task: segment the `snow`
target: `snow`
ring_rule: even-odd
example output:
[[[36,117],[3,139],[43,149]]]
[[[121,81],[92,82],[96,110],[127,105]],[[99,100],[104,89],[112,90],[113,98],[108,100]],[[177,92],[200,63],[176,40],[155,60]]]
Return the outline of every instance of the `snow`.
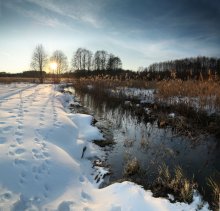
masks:
[[[135,184],[130,182],[116,183],[107,187],[102,189],[97,189],[103,180],[103,176],[109,172],[104,168],[100,166],[92,168],[92,159],[101,158],[105,155],[91,141],[95,140],[103,139],[102,135],[97,128],[91,125],[92,116],[83,114],[73,114],[69,112],[68,107],[74,101],[74,97],[69,94],[62,94],[57,91],[58,87],[49,84],[45,85],[24,84],[20,84],[0,84],[0,210],[57,210],[61,211],[70,210],[112,210],[110,211],[122,210],[196,210],[197,206],[201,204],[201,197],[195,194],[193,204],[176,203],[172,204],[166,199],[152,197],[152,193]],[[98,174],[101,180],[97,183],[95,178]],[[208,206],[206,203],[202,210],[208,210]],[[85,155],[81,159],[83,151]]]
[[[173,118],[175,118],[175,113],[170,113],[168,116],[168,117]]]
[[[140,100],[142,104],[147,103],[153,103],[155,101],[155,97],[154,94],[155,90],[153,89],[145,89],[133,88],[121,87],[117,87],[116,90],[111,90],[112,94],[125,96],[130,99],[131,98],[136,98]]]

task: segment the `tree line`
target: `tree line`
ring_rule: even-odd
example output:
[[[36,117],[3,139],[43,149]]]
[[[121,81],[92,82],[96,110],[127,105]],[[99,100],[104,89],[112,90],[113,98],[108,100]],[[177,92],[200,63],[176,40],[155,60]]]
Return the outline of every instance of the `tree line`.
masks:
[[[192,79],[199,80],[197,79],[206,80],[215,77],[215,78],[220,77],[220,59],[211,57],[201,57],[188,58],[163,62],[155,63],[150,65],[149,67],[141,68],[135,73],[129,70],[125,71],[122,68],[122,62],[120,58],[104,50],[97,50],[94,55],[92,51],[84,48],[78,48],[74,53],[71,62],[71,71],[74,72],[74,76],[79,77],[87,77],[94,76],[98,75],[102,77],[105,75],[113,76],[119,78],[124,79],[128,78],[132,79],[151,80],[155,80],[174,79],[176,78],[184,80]],[[35,50],[32,59],[31,67],[35,70],[42,71],[47,62],[47,56],[44,49],[42,45],[38,45]],[[68,69],[68,65],[67,58],[62,51],[58,50],[53,53],[50,59],[50,62],[55,62],[57,66],[54,70],[57,76],[57,77],[63,73]]]
[[[38,78],[42,84],[45,76],[52,77],[59,83],[60,77],[94,77],[98,76],[102,78],[110,78],[122,80],[134,79],[143,80],[153,80],[176,79],[186,80],[191,79],[196,80],[200,79],[205,80],[212,78],[220,78],[220,58],[206,57],[198,57],[167,61],[165,62],[154,63],[147,67],[140,67],[137,72],[122,69],[122,62],[120,58],[104,50],[98,50],[94,53],[86,48],[78,48],[73,54],[70,64],[70,66],[66,55],[60,50],[56,50],[49,58],[44,48],[41,44],[36,46],[33,53],[31,63],[31,71],[24,71],[23,73],[11,74],[4,72],[0,72],[0,77],[11,77],[9,76],[28,77]],[[50,73],[46,73],[46,69],[49,69]]]
[[[193,79],[198,80],[196,79],[206,80],[215,77],[220,77],[220,58],[206,57],[202,56],[204,57],[199,56],[199,57],[181,59],[177,60],[173,60],[164,62],[155,63],[146,68],[140,68],[139,71],[141,76],[149,80],[160,80],[172,78],[176,78],[184,80]]]
[[[95,71],[114,71],[122,69],[122,62],[120,58],[104,50],[100,50],[96,51],[94,55],[90,50],[83,48],[78,48],[76,52],[73,55],[71,63],[71,67],[70,71],[75,71],[75,74],[80,76],[81,74],[84,75],[88,71],[94,70]],[[31,68],[36,71],[39,71],[40,75],[40,82],[43,83],[44,73],[45,69],[49,62],[49,68],[56,77],[56,80],[59,81],[59,77],[68,70],[68,62],[67,58],[64,53],[60,50],[56,50],[49,59],[47,55],[43,46],[39,44],[35,49],[32,58],[31,64]]]

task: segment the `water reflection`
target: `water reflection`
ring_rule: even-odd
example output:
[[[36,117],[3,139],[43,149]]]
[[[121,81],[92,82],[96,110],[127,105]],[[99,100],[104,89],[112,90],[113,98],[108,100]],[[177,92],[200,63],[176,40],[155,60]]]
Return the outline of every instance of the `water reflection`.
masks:
[[[135,115],[134,108],[125,108],[124,103],[119,100],[115,101],[100,99],[91,95],[72,89],[71,91],[78,97],[83,105],[90,109],[90,113],[94,115],[96,119],[103,122],[107,120],[110,125],[110,129],[116,144],[108,155],[107,161],[110,163],[112,171],[110,181],[116,181],[124,177],[124,167],[127,157],[130,159],[136,157],[140,163],[141,168],[146,172],[143,182],[149,183],[153,182],[157,174],[158,166],[164,163],[170,167],[171,171],[177,165],[181,166],[188,178],[192,178],[194,177],[199,186],[199,190],[207,195],[208,191],[206,183],[207,177],[214,176],[220,184],[220,179],[219,174],[220,170],[220,166],[219,162],[220,158],[220,153],[219,140],[211,136],[201,136],[194,142],[188,138],[183,136],[180,136],[172,132],[171,128],[159,128],[156,121],[146,122],[146,118],[142,115]]]

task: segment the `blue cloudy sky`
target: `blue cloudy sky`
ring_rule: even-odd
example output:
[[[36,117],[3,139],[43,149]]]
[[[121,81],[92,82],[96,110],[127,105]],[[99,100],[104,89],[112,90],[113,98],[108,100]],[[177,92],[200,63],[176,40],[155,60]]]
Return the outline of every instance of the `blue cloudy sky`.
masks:
[[[70,61],[75,50],[79,47],[84,47],[93,51],[99,50],[103,49],[120,57],[123,63],[123,68],[135,70],[140,66],[147,66],[154,62],[202,55],[220,57],[220,0],[0,0],[0,71],[15,72],[20,72],[29,69],[32,54],[34,49],[37,44],[43,44],[49,56],[55,50],[62,50],[67,56]]]

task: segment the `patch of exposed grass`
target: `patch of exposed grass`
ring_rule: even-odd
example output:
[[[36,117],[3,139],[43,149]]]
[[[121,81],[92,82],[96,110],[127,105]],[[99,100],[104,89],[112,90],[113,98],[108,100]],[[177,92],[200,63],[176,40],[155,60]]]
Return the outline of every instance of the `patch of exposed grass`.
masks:
[[[124,168],[124,175],[127,176],[131,176],[135,174],[139,171],[140,167],[139,160],[138,162],[137,158],[133,158],[133,159],[127,161],[127,163]]]
[[[175,167],[174,172],[172,173],[170,172],[169,167],[164,164],[162,164],[158,169],[158,176],[152,186],[153,192],[155,196],[165,196],[169,193],[174,195],[176,199],[176,200],[190,203],[191,201],[192,203],[193,193],[193,189],[195,188],[196,184],[185,177],[183,171],[179,166]]]
[[[157,82],[157,94],[158,100],[167,102],[170,104],[180,104],[178,103],[184,104],[188,107],[195,107],[200,110],[219,111],[220,111],[220,91],[219,87],[220,85],[218,81],[198,81],[190,80],[186,81],[178,80],[167,80],[165,81],[161,81]]]
[[[220,184],[219,184],[215,181],[214,180],[214,179],[210,177],[209,179],[208,177],[207,183],[211,190],[212,194],[211,193],[212,202],[211,206],[212,206],[215,211],[216,209],[216,211],[220,209]]]

